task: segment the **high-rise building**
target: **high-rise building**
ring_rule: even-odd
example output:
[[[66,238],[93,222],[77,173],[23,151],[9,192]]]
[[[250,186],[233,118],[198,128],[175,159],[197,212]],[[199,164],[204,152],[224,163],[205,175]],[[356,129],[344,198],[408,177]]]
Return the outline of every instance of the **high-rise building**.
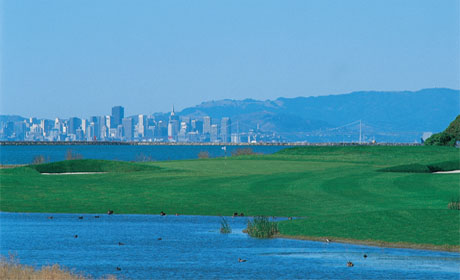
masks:
[[[91,139],[89,140],[100,140],[100,131],[101,133],[100,124],[100,118],[97,116],[91,116],[89,119],[90,124],[92,131]]]
[[[89,141],[94,141],[98,140],[98,136],[97,133],[99,130],[97,128],[97,124],[93,123],[95,122],[90,122],[87,128],[87,134],[86,134],[88,142]]]
[[[134,133],[134,120],[131,118],[123,118],[122,123],[123,128],[124,138],[126,141],[130,141],[133,139]]]
[[[179,117],[175,114],[174,107],[175,106],[173,106],[171,114],[169,118],[168,127],[168,140],[171,141],[176,141],[177,139],[177,137],[180,127]]]
[[[124,117],[124,107],[120,106],[116,106],[112,108],[113,126],[109,128],[117,128],[118,126],[118,125],[122,124],[122,121]],[[112,123],[111,124],[112,126]]]
[[[105,118],[105,124],[108,129],[115,128],[113,124],[113,117],[109,115],[106,115]]]
[[[207,116],[206,116],[204,117],[203,118],[203,134],[209,134],[211,131],[211,117]]]
[[[81,127],[84,135],[86,135],[87,131],[88,121],[86,119],[82,119]]]
[[[210,141],[213,142],[218,142],[218,126],[217,124],[213,124],[212,126],[211,124],[210,135]]]
[[[148,127],[147,120],[147,116],[141,114],[139,115],[138,116],[138,121],[137,132],[140,138],[144,138]]]
[[[203,122],[195,119],[194,118],[191,122],[191,131],[193,132],[197,132],[197,134],[203,134]]]
[[[68,125],[68,129],[67,134],[75,134],[77,129],[80,128],[81,124],[81,119],[80,119],[76,117],[71,117],[69,120]]]
[[[222,142],[226,143],[230,142],[231,130],[231,122],[230,118],[226,117],[223,117],[221,120],[220,134],[220,138]]]

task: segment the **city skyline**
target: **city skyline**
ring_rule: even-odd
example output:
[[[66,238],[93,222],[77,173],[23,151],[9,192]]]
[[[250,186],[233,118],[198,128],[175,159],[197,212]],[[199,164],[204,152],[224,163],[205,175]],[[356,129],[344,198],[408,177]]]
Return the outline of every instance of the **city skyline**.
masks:
[[[231,121],[230,117],[214,118],[207,116],[199,118],[192,118],[176,114],[173,107],[167,120],[150,115],[139,114],[130,116],[124,116],[124,106],[113,106],[110,115],[100,115],[87,118],[80,118],[76,117],[47,119],[32,117],[26,118],[22,121],[0,121],[0,141],[43,141],[47,142],[102,141],[144,142],[217,143],[239,143],[243,142],[254,143],[261,138],[265,141],[281,140],[275,138],[275,134],[265,135],[261,132],[250,129],[240,134],[238,122],[236,133],[232,133]]]
[[[2,24],[1,37],[0,113],[37,116],[46,118],[96,115],[111,108],[103,104],[123,104],[127,109],[126,114],[165,112],[174,104],[178,110],[194,105],[196,101],[251,98],[259,100],[273,100],[279,97],[318,96],[364,90],[414,90],[433,87],[460,88],[460,43],[459,2],[455,0],[435,1],[294,1],[287,3],[271,1],[242,1],[222,2],[207,1],[179,2],[175,5],[154,1],[137,1],[135,6],[123,1],[17,1],[1,1]]]

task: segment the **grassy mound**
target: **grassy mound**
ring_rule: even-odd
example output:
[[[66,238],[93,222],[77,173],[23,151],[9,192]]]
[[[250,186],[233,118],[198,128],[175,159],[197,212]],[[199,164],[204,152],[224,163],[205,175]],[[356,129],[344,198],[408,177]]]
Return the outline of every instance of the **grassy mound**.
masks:
[[[136,163],[125,162],[119,161],[97,160],[89,159],[82,159],[80,160],[70,160],[34,165],[30,165],[28,166],[36,170],[41,173],[56,173],[79,172],[129,172],[151,170],[159,169],[160,168],[155,166]]]
[[[420,164],[411,164],[394,166],[382,169],[378,171],[385,172],[391,172],[414,173],[429,173],[441,171],[445,171],[460,170],[460,161],[455,160],[453,161],[449,161],[433,164],[426,165]]]

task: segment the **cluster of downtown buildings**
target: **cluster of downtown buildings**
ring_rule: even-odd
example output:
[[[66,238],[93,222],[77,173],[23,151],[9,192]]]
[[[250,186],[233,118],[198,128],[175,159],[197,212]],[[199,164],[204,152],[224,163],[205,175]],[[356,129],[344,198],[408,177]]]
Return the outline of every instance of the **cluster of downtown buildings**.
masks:
[[[230,118],[224,117],[219,120],[213,120],[208,116],[196,119],[184,116],[178,116],[173,109],[168,119],[161,119],[154,116],[140,115],[125,117],[123,106],[112,107],[112,114],[105,116],[95,116],[85,119],[74,117],[63,119],[58,118],[54,120],[31,118],[20,121],[8,121],[0,123],[0,140],[5,141],[134,141],[157,142],[192,142],[233,143],[248,142],[256,142],[257,133],[251,130],[244,133],[239,133],[238,124],[236,124],[236,130],[232,134],[232,124]]]

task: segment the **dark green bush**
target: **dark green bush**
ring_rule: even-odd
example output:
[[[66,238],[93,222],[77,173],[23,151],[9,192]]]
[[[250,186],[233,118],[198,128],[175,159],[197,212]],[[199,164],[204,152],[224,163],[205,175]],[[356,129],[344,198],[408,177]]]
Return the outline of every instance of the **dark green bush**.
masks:
[[[434,134],[430,137],[424,142],[425,145],[429,145],[450,146],[455,146],[456,142],[456,141],[460,141],[460,115],[458,116],[457,116],[455,120],[451,122],[449,126],[442,132],[440,133]]]

